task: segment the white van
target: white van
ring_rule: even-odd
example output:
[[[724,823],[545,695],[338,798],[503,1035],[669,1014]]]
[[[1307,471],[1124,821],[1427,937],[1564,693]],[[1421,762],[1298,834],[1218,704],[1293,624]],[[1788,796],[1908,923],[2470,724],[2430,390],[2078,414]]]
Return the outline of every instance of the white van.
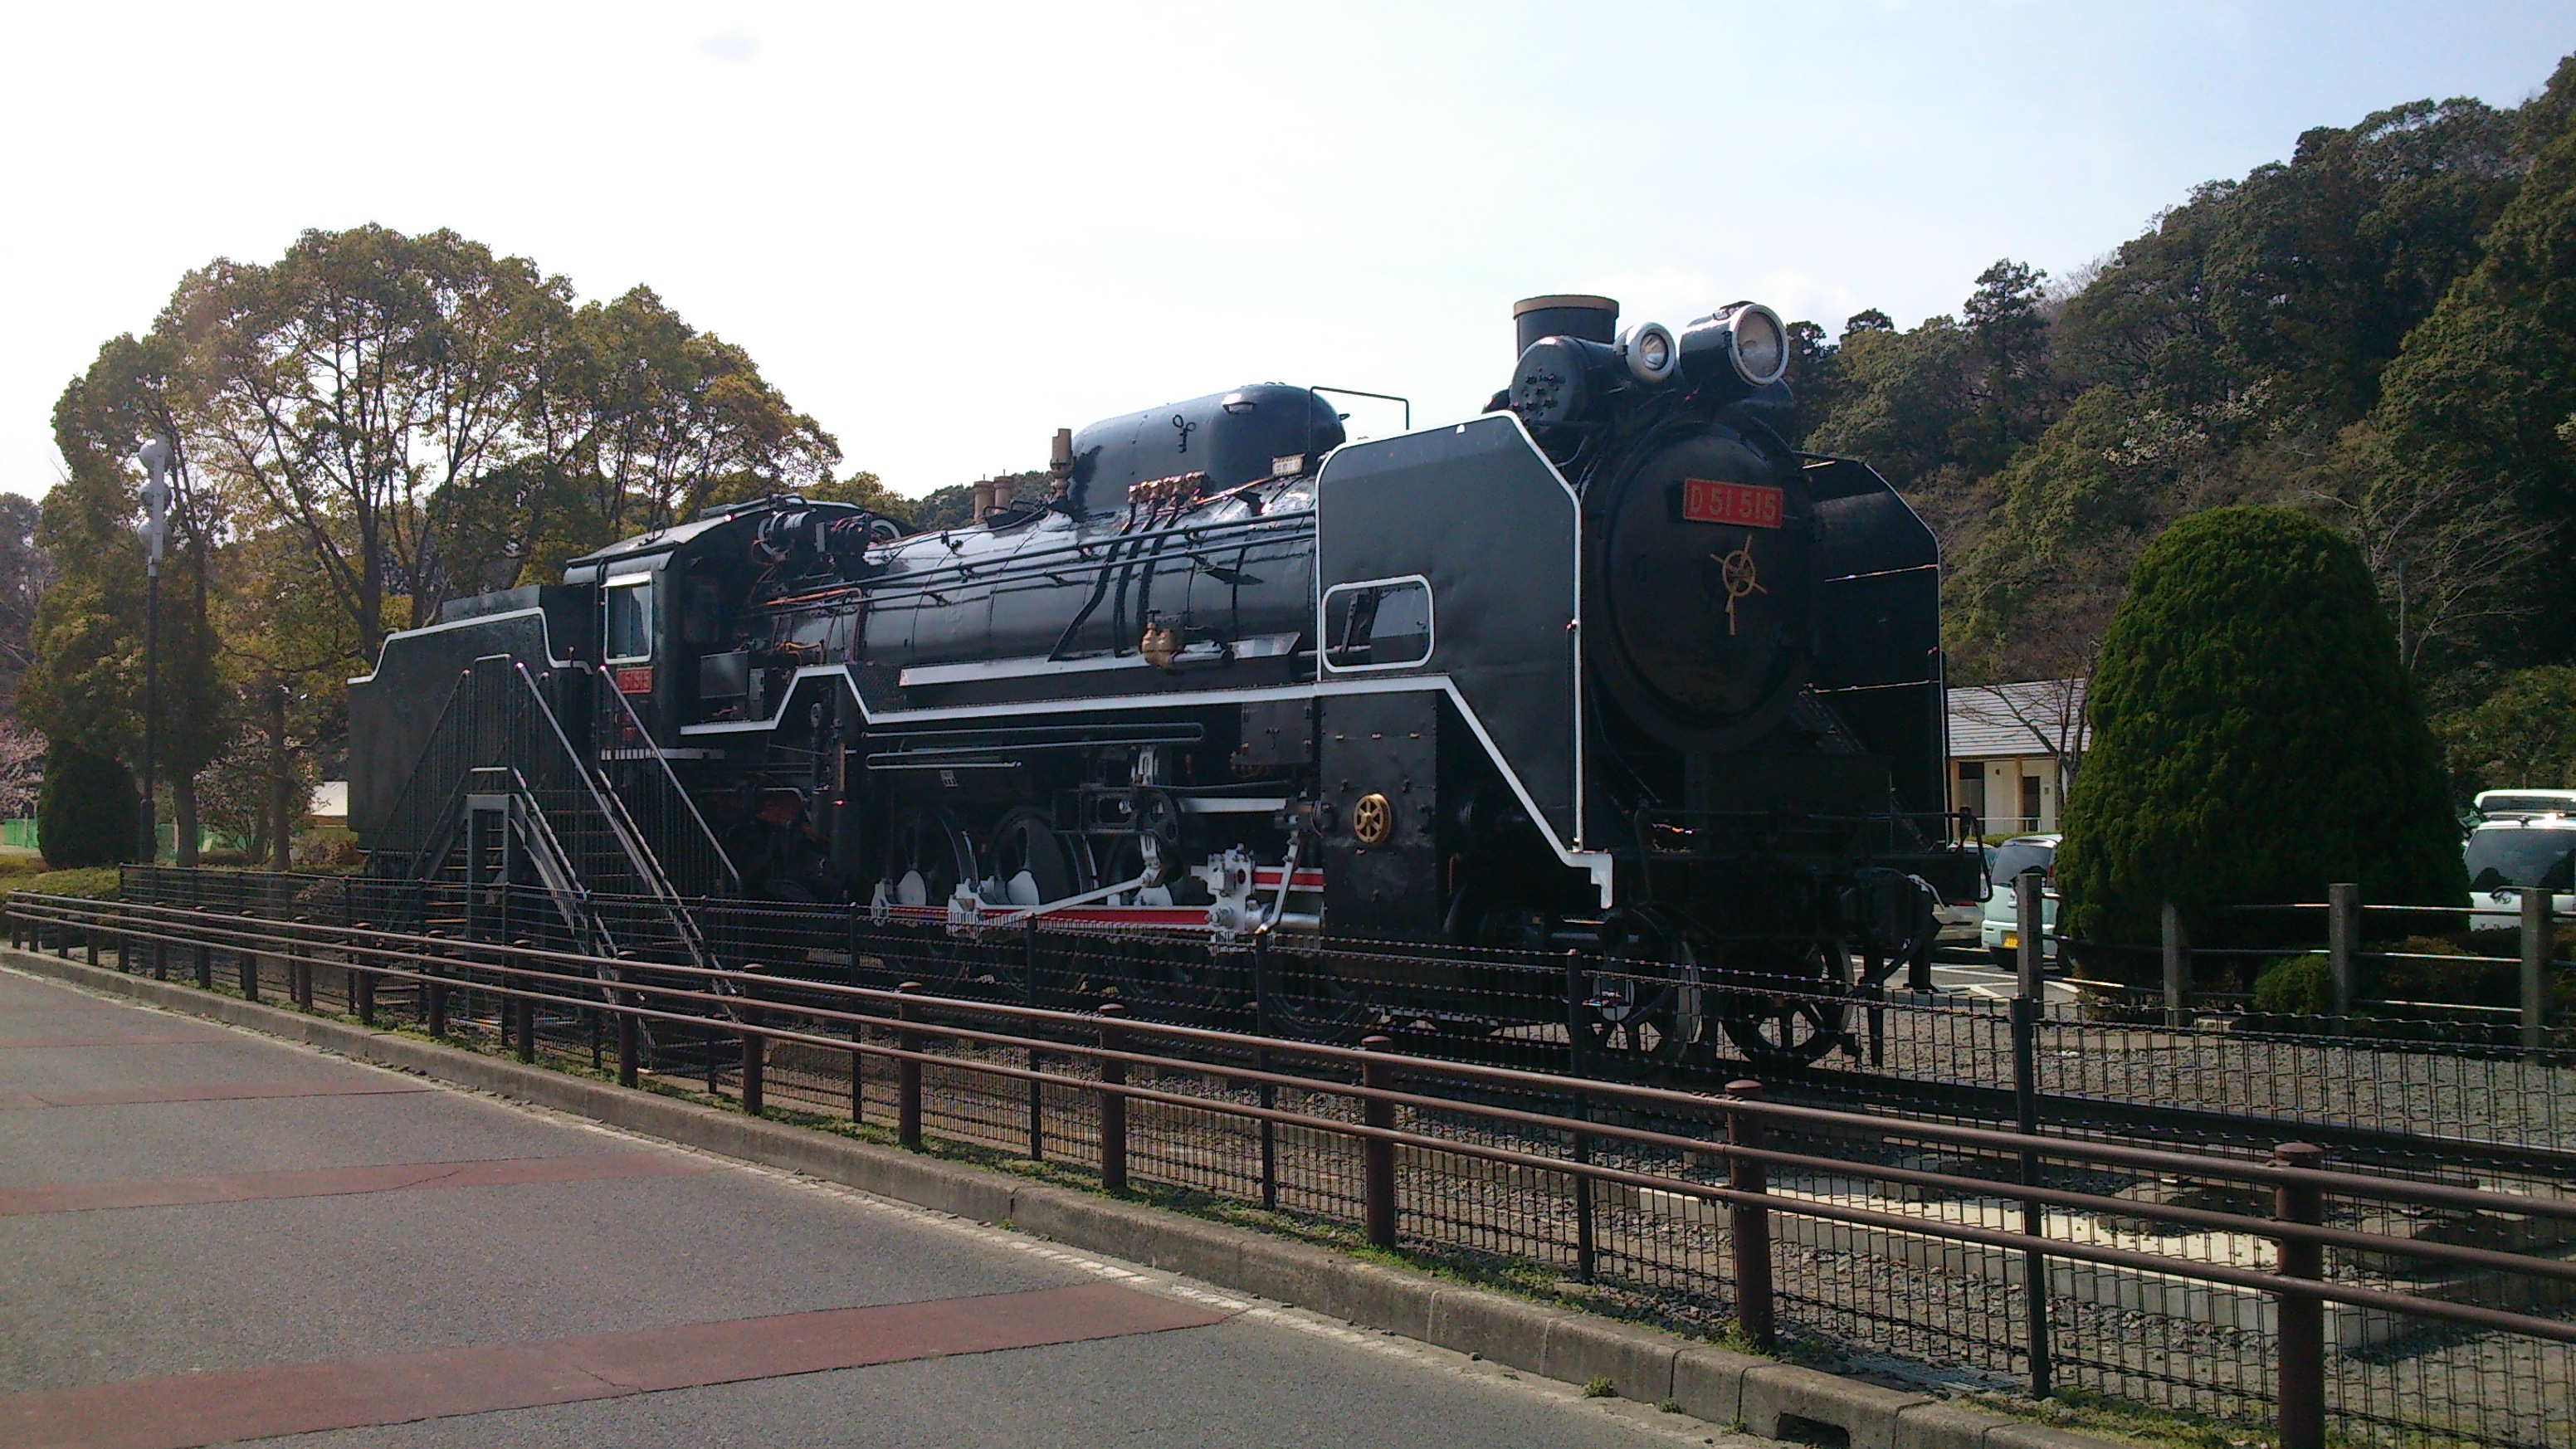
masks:
[[[2484,818],[2471,832],[2464,846],[2474,929],[2511,929],[2519,926],[2524,892],[2545,889],[2552,894],[2552,914],[2562,920],[2576,914],[2576,790],[2495,790],[2479,793],[2473,805]]]
[[[2010,837],[1996,847],[1989,864],[1991,886],[1979,921],[1979,944],[1990,952],[1997,965],[2006,970],[2017,970],[2019,945],[2014,882],[2023,872],[2036,868],[2043,872],[2041,952],[2044,964],[2055,964],[2059,954],[2057,924],[2060,899],[2054,883],[2054,856],[2063,836],[2052,833]]]

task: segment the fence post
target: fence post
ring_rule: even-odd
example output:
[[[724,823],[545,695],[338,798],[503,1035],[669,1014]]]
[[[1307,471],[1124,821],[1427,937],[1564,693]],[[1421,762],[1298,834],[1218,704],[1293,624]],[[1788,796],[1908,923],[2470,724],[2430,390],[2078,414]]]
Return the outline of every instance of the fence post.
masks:
[[[1768,1208],[1762,1205],[1737,1202],[1729,1204],[1730,1236],[1733,1255],[1739,1331],[1751,1347],[1765,1354],[1773,1351],[1777,1341]],[[1764,1163],[1741,1155],[1729,1154],[1729,1184],[1735,1191],[1759,1195],[1766,1192],[1766,1171]],[[1760,1118],[1747,1111],[1727,1111],[1728,1141],[1738,1148],[1760,1149],[1764,1137]],[[1727,1098],[1742,1102],[1758,1102],[1762,1091],[1759,1081],[1738,1079],[1725,1085]]]
[[[1099,1152],[1101,1181],[1105,1192],[1125,1192],[1128,1184],[1127,1141],[1127,1099],[1118,1089],[1126,1084],[1126,1063],[1104,1055],[1098,1065],[1102,1088],[1099,1095]],[[1124,1050],[1126,1034],[1117,1020],[1124,1015],[1124,1007],[1111,1001],[1097,1009],[1103,1020],[1098,1033],[1098,1045],[1104,1053]]]
[[[1373,1135],[1363,1140],[1365,1228],[1370,1243],[1381,1248],[1394,1248],[1397,1240],[1396,1164],[1395,1143]],[[1395,1044],[1385,1035],[1372,1035],[1362,1039],[1361,1048],[1371,1054],[1363,1066],[1363,1085],[1375,1091],[1393,1090],[1393,1062],[1385,1056]],[[1395,1126],[1394,1104],[1375,1097],[1363,1099],[1362,1120],[1367,1127],[1390,1130]]]
[[[362,1025],[373,1027],[375,1023],[375,979],[372,960],[366,957],[366,950],[372,946],[371,923],[360,921],[356,923],[358,932],[347,955],[346,972],[354,1009]]]
[[[98,928],[94,917],[91,922],[84,925],[82,932],[85,964],[94,967],[99,964]]]
[[[247,1002],[255,1003],[259,1001],[260,983],[259,963],[260,957],[255,941],[251,941],[238,953],[237,964],[241,996]],[[255,911],[244,909],[237,914],[245,921],[257,920]]]
[[[193,947],[194,959],[194,973],[197,986],[201,989],[212,990],[212,947],[204,942],[204,924],[201,920],[198,924],[199,938]],[[202,905],[192,907],[193,914],[202,917],[207,913],[207,908]]]
[[[2038,1127],[2037,1028],[2045,1005],[2041,932],[2045,928],[2041,872],[2032,869],[2017,877],[2018,979],[2016,994],[2010,1003],[2017,1128],[2025,1136],[2035,1135]],[[2052,1373],[2049,1313],[2049,1272],[2045,1255],[2034,1247],[2024,1253],[2024,1289],[2030,1393],[2035,1400],[2049,1398]],[[2023,1232],[2035,1239],[2045,1232],[2044,1204],[2025,1199],[2023,1206]],[[2020,1180],[2025,1185],[2038,1185],[2040,1166],[2037,1152],[2025,1148],[2020,1155]]]
[[[2547,885],[2526,886],[2521,894],[2520,1039],[2524,1048],[2536,1050],[2544,1044],[2548,1009],[2548,976],[2553,944],[2551,890]]]
[[[2163,990],[2166,1026],[2178,1029],[2189,1025],[2192,1006],[2192,972],[2187,928],[2178,907],[2169,901],[2161,906],[2162,966]]]
[[[1272,965],[1269,934],[1265,930],[1254,937],[1252,993],[1255,1035],[1265,1043],[1255,1049],[1255,1069],[1266,1074],[1272,1070],[1273,1058],[1267,1043],[1272,1034],[1269,1001]],[[1258,1122],[1260,1158],[1259,1180],[1261,1205],[1265,1211],[1276,1211],[1278,1206],[1277,1123],[1266,1116]],[[1257,1100],[1264,1111],[1276,1109],[1276,1085],[1265,1080],[1257,1086]]]
[[[2282,1449],[2324,1449],[2323,1299],[2306,1292],[2286,1291],[2277,1295],[2275,1306],[2278,1350],[2277,1415]],[[2322,1220],[2322,1190],[2313,1184],[2283,1183],[2276,1188],[2275,1216],[2285,1222],[2315,1225]],[[2278,1240],[2279,1272],[2285,1278],[2321,1279],[2323,1275],[2323,1247],[2313,1241]],[[2321,1167],[2325,1154],[2321,1147],[2295,1143],[2276,1146],[2273,1160],[2280,1166],[2312,1170]]]
[[[2356,995],[2355,959],[2360,928],[2360,899],[2358,883],[2332,883],[2328,889],[2328,951],[2331,992],[2332,1029],[2336,1034],[2348,1033]]]
[[[741,1033],[743,1063],[742,1068],[742,1108],[747,1115],[757,1117],[763,1115],[766,1038],[756,1031],[746,1030]]]
[[[897,1060],[897,1110],[899,1143],[908,1150],[920,1150],[922,1143],[922,1064],[915,1056],[905,1055]],[[921,1036],[908,1029],[898,1028],[896,1042],[898,1051],[914,1054],[922,1049]],[[898,986],[899,993],[909,996],[922,992],[922,983],[908,980]],[[897,1003],[898,1022],[910,1022],[915,1014],[909,1004]]]
[[[425,950],[422,968],[424,979],[419,986],[426,1032],[434,1038],[443,1038],[447,1033],[447,991],[442,979],[444,946],[435,944]],[[443,931],[434,929],[426,933],[433,938],[443,937]]]
[[[631,1004],[621,999],[616,1003],[619,1008],[615,1014],[615,1030],[617,1061],[617,1079],[620,1086],[630,1088],[638,1086],[638,1019],[627,1009]]]
[[[1044,1082],[1034,1074],[1044,1070],[1045,1056],[1033,1045],[1026,1053],[1026,1065],[1032,1074],[1027,1084],[1027,1156],[1031,1162],[1043,1162],[1045,1147],[1044,1116]],[[1024,964],[1024,1004],[1033,1010],[1038,1007],[1040,999],[1038,984],[1039,950],[1037,917],[1031,915],[1024,924],[1023,946]],[[1023,1028],[1030,1036],[1036,1036],[1037,1026],[1033,1019],[1023,1022]]]
[[[517,1027],[516,1046],[518,1061],[533,1062],[536,1054],[536,1002],[529,996],[521,996],[513,999],[511,1004]],[[505,975],[504,980],[523,991],[529,989],[527,982],[514,975]],[[526,939],[512,941],[511,952],[532,948],[533,942]],[[515,955],[502,957],[504,963],[515,964]]]
[[[312,957],[309,943],[299,929],[291,939],[289,950],[290,993],[294,1003],[299,1009],[310,1011],[314,1003]],[[311,918],[305,915],[292,917],[292,926],[301,927],[310,924]]]
[[[1594,1282],[1597,1271],[1597,1229],[1594,1179],[1587,1173],[1576,1172],[1572,1182],[1576,1221],[1576,1275],[1579,1282]],[[1571,1159],[1578,1167],[1590,1164],[1591,1140],[1589,1133],[1577,1129],[1571,1135]],[[1579,1121],[1588,1118],[1589,1099],[1579,1090],[1573,1093],[1568,1114]]]

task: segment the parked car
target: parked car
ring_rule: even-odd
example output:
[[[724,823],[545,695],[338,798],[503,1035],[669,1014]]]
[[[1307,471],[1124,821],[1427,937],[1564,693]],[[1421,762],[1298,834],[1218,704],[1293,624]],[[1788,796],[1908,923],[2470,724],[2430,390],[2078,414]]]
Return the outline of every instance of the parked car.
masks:
[[[1936,906],[1937,936],[1946,938],[1954,934],[1973,935],[1983,920],[1985,894],[1989,889],[1998,848],[1982,844],[1983,864],[1979,897],[1976,901],[1960,902],[1943,901]]]
[[[1979,942],[2002,969],[2016,969],[2019,943],[2014,881],[2024,872],[2035,868],[2043,872],[2041,952],[2044,964],[2055,964],[2060,953],[2056,927],[2060,901],[2054,885],[2054,856],[2063,836],[2051,833],[2014,836],[1995,847],[1988,863],[1990,886],[1984,900],[1979,925]]]
[[[2562,919],[2576,914],[2576,791],[2503,790],[2480,793],[2474,802],[2483,819],[2470,833],[2463,849],[2470,885],[2473,929],[2511,929],[2519,926],[2524,893],[2544,889],[2552,895],[2552,914]]]

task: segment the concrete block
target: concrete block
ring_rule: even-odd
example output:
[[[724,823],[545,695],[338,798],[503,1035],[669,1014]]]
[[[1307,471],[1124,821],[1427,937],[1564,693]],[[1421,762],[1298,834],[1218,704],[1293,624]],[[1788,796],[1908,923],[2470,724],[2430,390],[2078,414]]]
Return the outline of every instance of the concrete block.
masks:
[[[1999,1415],[1936,1400],[1899,1409],[1891,1449],[1983,1449],[1990,1430],[2016,1422]]]
[[[1754,1369],[1769,1366],[1773,1361],[1711,1347],[1689,1346],[1678,1351],[1673,1367],[1672,1397],[1687,1415],[1722,1426],[1732,1425],[1740,1415],[1744,1375]]]
[[[1364,1262],[1336,1259],[1340,1271],[1325,1275],[1318,1283],[1318,1296],[1309,1306],[1318,1311],[1367,1327],[1385,1329],[1420,1341],[1428,1338],[1438,1284],[1427,1276]]]
[[[1485,1359],[1531,1373],[1546,1374],[1549,1330],[1562,1313],[1492,1291],[1456,1286],[1442,1286],[1434,1304],[1426,1341],[1453,1351],[1480,1355]]]
[[[1339,1272],[1343,1261],[1336,1255],[1303,1243],[1256,1237],[1241,1248],[1240,1277],[1229,1286],[1296,1307],[1322,1311],[1321,1302],[1328,1294],[1327,1281]]]
[[[1989,1430],[1984,1441],[1985,1449],[2105,1449],[2102,1439],[2065,1428],[2006,1419]]]
[[[1568,1312],[1551,1320],[1547,1332],[1543,1376],[1578,1385],[1606,1377],[1619,1397],[1655,1405],[1673,1397],[1674,1361],[1683,1343],[1671,1334]]]
[[[1748,1433],[1771,1439],[1809,1439],[1792,1420],[1840,1428],[1847,1435],[1850,1449],[1892,1449],[1898,1414],[1909,1407],[1935,1402],[1928,1395],[1897,1391],[1788,1364],[1769,1364],[1745,1372],[1740,1416]]]

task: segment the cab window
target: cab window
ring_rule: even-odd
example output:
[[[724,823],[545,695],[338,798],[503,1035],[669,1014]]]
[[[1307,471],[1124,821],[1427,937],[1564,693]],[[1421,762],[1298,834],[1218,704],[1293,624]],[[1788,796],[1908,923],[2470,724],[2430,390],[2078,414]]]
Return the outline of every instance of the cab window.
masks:
[[[612,580],[606,590],[606,660],[616,663],[648,661],[651,657],[654,620],[654,589],[649,577],[630,584]]]
[[[1327,594],[1324,606],[1326,663],[1333,669],[1379,668],[1418,665],[1428,660],[1433,647],[1433,613],[1431,592],[1424,581],[1416,579],[1336,587]]]

